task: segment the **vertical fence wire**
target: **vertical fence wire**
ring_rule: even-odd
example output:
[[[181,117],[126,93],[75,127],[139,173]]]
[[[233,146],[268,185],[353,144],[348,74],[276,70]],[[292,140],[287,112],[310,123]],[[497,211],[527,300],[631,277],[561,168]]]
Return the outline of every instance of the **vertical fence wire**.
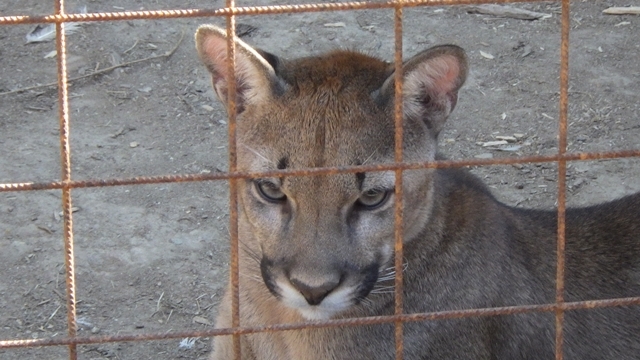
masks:
[[[568,100],[569,43],[570,17],[570,4],[569,0],[562,0],[561,13],[561,35],[560,58],[560,96],[559,113],[558,136],[558,153],[560,157],[557,164],[558,168],[557,203],[557,247],[556,254],[557,258],[556,273],[556,297],[555,328],[556,332],[555,341],[555,356],[556,360],[563,360],[564,326],[564,316],[565,266],[565,247],[566,191],[566,160],[562,158],[567,149]]]
[[[563,360],[564,312],[573,309],[640,304],[640,298],[619,299],[566,303],[564,298],[565,284],[565,224],[566,202],[566,166],[569,159],[610,158],[625,156],[640,156],[639,151],[613,153],[609,155],[567,154],[568,92],[570,9],[570,0],[561,0],[560,96],[558,132],[558,156],[548,158],[558,164],[558,183],[556,293],[554,304],[454,311],[437,313],[403,314],[403,172],[412,167],[403,166],[403,117],[402,102],[403,70],[402,61],[403,7],[408,6],[444,4],[487,3],[483,0],[437,1],[394,0],[378,3],[360,2],[249,7],[237,8],[234,0],[227,0],[225,9],[207,10],[198,9],[92,14],[65,14],[64,0],[54,0],[55,12],[53,17],[13,16],[0,19],[9,23],[31,23],[39,19],[56,23],[58,107],[62,180],[58,183],[40,184],[0,184],[0,191],[61,189],[64,224],[63,239],[64,245],[67,319],[67,339],[12,340],[0,342],[0,348],[63,344],[68,346],[70,360],[77,360],[77,344],[113,341],[136,341],[202,334],[206,336],[224,335],[233,336],[234,359],[241,359],[240,334],[293,329],[368,324],[394,323],[396,360],[402,360],[404,347],[403,326],[404,322],[530,312],[535,311],[552,311],[555,315],[555,359]],[[395,172],[395,230],[394,234],[395,304],[393,316],[356,319],[332,320],[323,323],[269,325],[255,328],[242,328],[240,321],[238,211],[238,182],[241,178],[237,169],[236,121],[237,113],[235,15],[344,10],[366,8],[392,8],[394,12],[395,105],[394,110],[395,138],[395,167],[387,167]],[[70,121],[65,26],[65,22],[136,18],[148,18],[193,17],[207,15],[225,16],[227,20],[227,51],[229,175],[224,176],[198,177],[176,176],[165,179],[137,178],[119,182],[107,180],[92,182],[73,181],[71,177]],[[82,338],[77,336],[76,295],[71,191],[74,187],[137,184],[160,182],[213,180],[229,180],[230,241],[231,253],[230,267],[232,328],[181,334],[124,335]],[[320,169],[316,175],[356,170],[340,169]],[[496,164],[509,162],[495,159],[490,161],[474,161],[478,164]],[[437,164],[423,164],[414,168],[438,167]],[[521,0],[498,0],[495,2],[521,2]]]
[[[556,254],[557,258],[556,273],[556,315],[555,313],[556,340],[555,355],[557,360],[563,360],[564,326],[564,311],[565,249],[566,189],[567,161],[561,158],[558,161],[558,236]],[[567,152],[567,125],[569,97],[569,40],[570,8],[569,0],[562,0],[562,12],[560,50],[560,111],[558,123],[558,154],[561,156]]]
[[[394,114],[395,138],[394,161],[397,163],[403,163],[403,53],[402,49],[403,43],[403,8],[402,4],[403,0],[399,0],[394,10],[394,38],[395,42],[394,61],[395,70],[394,75],[394,84],[395,88],[394,99]],[[404,204],[403,197],[403,170],[395,170],[395,194],[394,251],[395,256],[394,263],[395,273],[394,296],[395,300],[394,315],[401,315],[403,312],[403,208]],[[396,321],[394,329],[395,338],[396,360],[402,360],[404,347],[403,326],[403,321]]]
[[[55,26],[56,30],[57,69],[58,79],[58,114],[59,122],[62,181],[63,185],[62,190],[63,226],[64,255],[66,292],[67,330],[68,336],[72,338],[77,335],[76,302],[75,265],[72,212],[72,203],[71,188],[67,185],[71,180],[71,154],[69,134],[70,130],[70,118],[67,76],[65,22],[57,22]],[[55,0],[55,14],[60,15],[64,14],[64,0]],[[77,347],[74,343],[68,346],[70,360],[77,360]]]
[[[227,36],[227,76],[228,96],[227,100],[228,112],[228,141],[229,171],[234,173],[237,169],[236,126],[237,113],[236,58],[235,26],[236,28],[235,15],[231,14],[227,16],[227,24],[226,28]],[[239,251],[238,216],[238,204],[237,179],[230,179],[229,184],[229,196],[230,218],[229,222],[230,232],[230,258],[231,308],[232,327],[237,329],[240,325],[239,275]],[[233,333],[232,338],[234,360],[241,360],[241,348],[240,335]],[[227,8],[234,9],[235,5],[235,0],[227,0],[226,3]]]

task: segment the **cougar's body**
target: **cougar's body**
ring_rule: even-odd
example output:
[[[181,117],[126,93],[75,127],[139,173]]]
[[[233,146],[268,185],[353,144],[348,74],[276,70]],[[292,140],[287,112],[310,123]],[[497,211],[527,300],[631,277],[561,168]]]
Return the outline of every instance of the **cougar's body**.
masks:
[[[238,180],[240,260],[240,326],[254,326],[393,314],[394,171],[295,177],[289,176]],[[500,204],[478,179],[464,170],[421,169],[403,172],[404,236],[404,313],[412,313],[555,303],[557,212],[519,209]],[[262,172],[276,170],[389,163],[394,161],[394,65],[358,53],[345,51],[289,61],[250,47],[236,38],[236,62],[238,166],[240,171]],[[640,194],[600,205],[566,211],[566,301],[575,301],[640,296]],[[409,322],[404,325],[404,354],[406,359],[550,359],[554,357],[555,314],[551,312],[429,321]],[[468,73],[465,52],[454,46],[440,46],[419,53],[403,64],[404,162],[424,162],[436,159],[437,136],[457,101],[457,93]],[[242,359],[363,359],[392,359],[395,353],[394,324],[259,333],[241,336]],[[565,311],[564,349],[566,359],[640,359],[640,306]],[[224,31],[212,26],[202,26],[195,35],[199,54],[212,75],[213,87],[223,103],[228,104],[227,42]],[[216,337],[211,359],[233,359],[232,338]],[[229,288],[219,309],[217,328],[231,327],[231,292]]]

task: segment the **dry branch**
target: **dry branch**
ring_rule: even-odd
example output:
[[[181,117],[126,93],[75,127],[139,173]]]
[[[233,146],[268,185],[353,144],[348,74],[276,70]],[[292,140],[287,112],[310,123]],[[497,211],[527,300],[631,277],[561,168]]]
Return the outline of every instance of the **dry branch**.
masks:
[[[161,58],[168,58],[172,56],[178,48],[182,42],[184,38],[184,32],[182,32],[181,37],[173,48],[163,54],[158,55],[136,60],[116,65],[98,70],[88,74],[68,79],[67,81],[68,83],[93,76],[108,72],[118,68],[124,67],[143,62]],[[57,87],[58,83],[57,81],[55,82],[38,85],[17,89],[5,92],[0,92],[0,96],[5,95],[22,92],[44,87]]]
[[[640,15],[640,6],[633,6],[629,7],[611,7],[604,10],[603,11],[604,14],[615,15]]]
[[[488,4],[472,6],[467,7],[467,13],[492,15],[499,17],[511,18],[523,20],[534,20],[548,18],[552,16],[551,14],[540,13],[508,6]]]

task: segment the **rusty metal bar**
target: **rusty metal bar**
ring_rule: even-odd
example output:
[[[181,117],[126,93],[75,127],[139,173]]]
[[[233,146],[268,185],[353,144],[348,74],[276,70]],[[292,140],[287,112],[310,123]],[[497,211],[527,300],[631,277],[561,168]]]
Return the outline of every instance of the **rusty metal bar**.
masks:
[[[354,318],[322,321],[234,328],[214,329],[203,331],[187,331],[139,334],[96,336],[82,336],[62,338],[5,340],[0,341],[0,349],[43,346],[57,346],[73,344],[89,344],[151,340],[159,340],[176,339],[188,337],[202,337],[225,336],[236,334],[240,335],[267,332],[272,332],[333,327],[371,325],[392,323],[397,321],[408,322],[429,321],[478,317],[511,315],[528,313],[555,312],[557,307],[561,306],[565,311],[569,311],[629,306],[640,306],[640,297],[572,302],[566,302],[561,305],[555,303],[504,307],[455,310],[435,312]]]
[[[395,40],[394,63],[395,68],[394,79],[395,92],[394,95],[394,124],[395,138],[394,159],[395,163],[403,163],[403,157],[403,53],[402,49],[403,43],[403,7],[402,0],[399,0],[394,11],[394,36]],[[395,171],[394,237],[394,266],[395,270],[394,289],[394,315],[401,315],[403,312],[403,208],[404,204],[403,197],[403,170],[399,169]],[[395,345],[395,360],[403,360],[403,355],[404,344],[403,337],[403,321],[398,321],[394,323]]]
[[[409,170],[436,168],[440,169],[466,167],[496,165],[507,165],[529,163],[536,163],[557,162],[562,159],[569,161],[587,161],[640,157],[640,149],[619,151],[576,153],[568,153],[563,155],[527,156],[487,159],[440,160],[431,162],[414,162],[351,166],[310,168],[290,170],[279,170],[260,172],[245,172],[239,171],[227,173],[222,172],[213,174],[197,174],[145,176],[117,179],[106,179],[72,180],[65,184],[70,188],[84,188],[169,183],[228,180],[267,177],[302,176],[329,175],[341,173],[348,173],[382,171]],[[0,192],[44,190],[62,189],[64,184],[60,180],[51,182],[24,182],[0,184]]]
[[[545,0],[394,0],[380,3],[356,2],[246,7],[235,7],[235,0],[227,0],[225,8],[118,12],[81,14],[68,14],[64,12],[64,0],[55,0],[55,14],[43,16],[0,16],[0,25],[35,23],[56,23],[56,48],[58,52],[58,83],[61,161],[62,180],[48,183],[16,183],[0,184],[0,192],[61,189],[64,220],[64,242],[67,302],[67,317],[68,337],[59,339],[13,340],[0,341],[0,348],[65,345],[69,347],[70,360],[77,359],[77,344],[168,339],[188,337],[232,335],[236,359],[240,359],[240,334],[342,326],[352,326],[391,323],[395,324],[396,359],[403,359],[403,326],[404,322],[541,312],[554,312],[556,317],[556,359],[562,359],[563,327],[564,313],[568,311],[618,306],[640,305],[640,297],[566,303],[564,299],[564,264],[566,196],[566,161],[640,157],[640,150],[594,153],[567,153],[568,79],[568,60],[570,5],[569,0],[562,0],[559,143],[558,155],[548,156],[529,156],[509,158],[438,161],[422,163],[402,163],[402,13],[404,7],[500,3],[535,2]],[[87,22],[144,19],[159,19],[223,16],[227,17],[229,84],[229,173],[180,175],[73,181],[71,175],[69,136],[70,126],[66,58],[65,22]],[[236,158],[235,41],[235,15],[249,15],[375,9],[395,10],[395,130],[395,163],[387,164],[347,167],[332,167],[250,173],[237,171]],[[230,219],[232,306],[232,328],[155,334],[77,337],[76,300],[71,188],[80,188],[198,181],[230,180]],[[239,285],[237,183],[238,179],[274,176],[309,176],[366,171],[396,171],[395,232],[394,236],[395,262],[395,315],[290,324],[281,324],[253,327],[242,327],[239,320]],[[417,169],[510,164],[558,162],[558,228],[556,290],[556,303],[550,304],[459,310],[414,314],[403,314],[402,305],[402,240],[403,210],[402,173],[406,170]]]
[[[568,102],[569,41],[570,17],[570,5],[569,0],[562,0],[560,63],[560,95],[558,133],[558,155],[561,156],[566,153],[567,146]],[[556,254],[557,258],[556,273],[556,303],[561,306],[564,302],[565,280],[565,244],[566,188],[566,168],[567,164],[565,159],[560,158],[558,161],[558,182],[557,189],[558,193],[557,224],[557,247]],[[556,332],[555,341],[555,356],[556,360],[563,360],[564,326],[564,309],[559,305],[555,313],[555,328]]]
[[[229,169],[230,173],[237,171],[236,133],[237,105],[236,70],[235,16],[232,13],[227,16],[227,76],[228,96],[227,100],[228,114]],[[236,328],[240,326],[239,281],[239,255],[238,226],[237,179],[229,179],[230,213],[229,227],[230,237],[230,267],[232,327]],[[239,334],[232,334],[232,340],[235,360],[241,360],[241,346]],[[226,3],[227,8],[233,10],[235,6],[235,0],[227,0]]]
[[[352,2],[288,5],[257,6],[210,9],[182,9],[143,11],[132,11],[76,14],[67,14],[36,16],[22,15],[0,17],[0,25],[39,23],[108,21],[146,19],[165,19],[243,15],[258,15],[292,13],[377,9],[391,9],[396,7],[397,1],[377,2],[362,2]],[[549,0],[414,0],[403,2],[403,7],[459,5],[501,3],[530,3],[541,2]]]
[[[77,335],[76,312],[75,265],[73,236],[72,205],[71,188],[67,185],[71,180],[71,163],[70,156],[71,152],[69,136],[70,126],[70,118],[67,77],[65,23],[56,23],[56,48],[58,56],[57,64],[58,84],[58,111],[60,134],[60,141],[62,180],[62,203],[64,223],[63,230],[66,290],[67,328],[68,335],[71,339]],[[55,14],[64,14],[64,0],[55,0]],[[69,344],[69,359],[77,360],[77,349],[76,344]]]

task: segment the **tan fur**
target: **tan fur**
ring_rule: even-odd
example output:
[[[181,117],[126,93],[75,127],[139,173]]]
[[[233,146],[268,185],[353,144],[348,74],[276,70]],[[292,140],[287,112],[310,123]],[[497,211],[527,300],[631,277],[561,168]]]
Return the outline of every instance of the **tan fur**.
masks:
[[[394,172],[369,173],[239,180],[240,294],[240,326],[256,326],[304,321],[392,314],[393,307]],[[512,209],[496,201],[479,181],[462,170],[411,170],[403,173],[405,261],[404,310],[408,313],[554,302],[555,213]],[[392,162],[394,158],[393,100],[394,86],[393,64],[351,51],[335,51],[316,57],[285,61],[236,39],[238,170],[253,172],[333,166],[346,166]],[[640,295],[640,227],[630,217],[638,218],[640,195],[590,209],[570,211],[567,216],[567,300]],[[405,324],[405,355],[407,359],[543,359],[553,355],[553,316],[547,313]],[[436,156],[437,136],[457,101],[457,92],[468,74],[465,53],[456,46],[440,46],[420,53],[403,63],[404,161],[433,161]],[[241,336],[243,359],[391,359],[394,353],[393,324],[384,325],[290,331]],[[638,310],[610,309],[567,315],[567,359],[602,358],[631,359],[640,353],[640,317]],[[197,51],[212,75],[214,90],[225,104],[228,99],[227,39],[222,29],[203,25],[196,34]],[[211,359],[233,359],[231,337],[216,337]],[[230,289],[220,305],[217,328],[231,327]],[[613,239],[601,223],[616,224]]]

